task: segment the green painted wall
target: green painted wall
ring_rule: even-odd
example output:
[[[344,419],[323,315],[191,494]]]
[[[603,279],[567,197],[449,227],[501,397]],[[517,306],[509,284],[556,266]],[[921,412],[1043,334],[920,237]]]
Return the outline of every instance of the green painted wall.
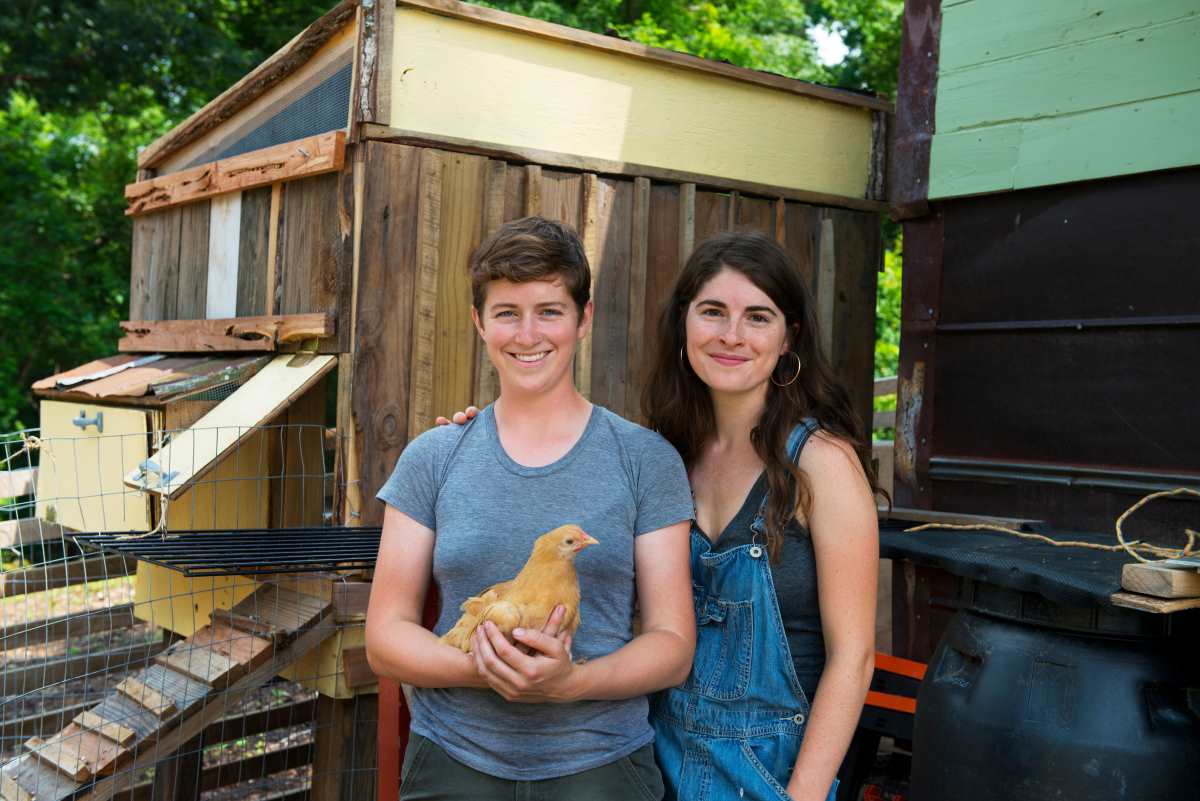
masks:
[[[943,1],[935,127],[931,156],[930,198],[939,198],[985,193],[1200,164],[1200,0],[947,0]]]

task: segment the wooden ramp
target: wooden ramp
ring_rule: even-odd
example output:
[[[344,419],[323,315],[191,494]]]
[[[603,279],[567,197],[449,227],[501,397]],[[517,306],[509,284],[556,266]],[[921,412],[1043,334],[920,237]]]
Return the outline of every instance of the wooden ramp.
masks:
[[[64,729],[48,739],[33,737],[24,743],[28,753],[6,764],[0,774],[0,797],[5,801],[59,801],[70,798],[104,801],[132,785],[139,771],[165,759],[229,710],[245,693],[261,685],[337,631],[329,601],[266,584],[231,609],[213,611],[211,623],[154,658],[154,663],[123,680],[101,703],[77,715]]]

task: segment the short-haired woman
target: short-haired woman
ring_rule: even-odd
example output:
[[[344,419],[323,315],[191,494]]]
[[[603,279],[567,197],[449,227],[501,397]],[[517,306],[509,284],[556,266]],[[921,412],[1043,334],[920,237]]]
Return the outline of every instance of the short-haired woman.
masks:
[[[401,799],[567,798],[576,799],[660,799],[664,788],[651,751],[646,694],[682,682],[690,666],[695,638],[687,544],[692,505],[682,462],[663,438],[590,403],[574,387],[573,366],[576,347],[591,325],[590,271],[577,236],[566,226],[536,217],[508,223],[481,244],[469,263],[475,327],[499,376],[500,397],[467,426],[434,428],[410,442],[378,497],[388,505],[367,620],[367,654],[375,674],[411,684],[412,735],[405,759]],[[576,523],[599,542],[577,560],[582,622],[572,641],[555,635],[557,611],[546,631],[514,631],[520,650],[488,623],[475,633],[470,655],[437,639],[454,623],[464,599],[519,572],[537,536],[566,523]],[[441,593],[441,614],[432,633],[420,625],[431,577]],[[635,637],[631,625],[636,597],[643,629]]]

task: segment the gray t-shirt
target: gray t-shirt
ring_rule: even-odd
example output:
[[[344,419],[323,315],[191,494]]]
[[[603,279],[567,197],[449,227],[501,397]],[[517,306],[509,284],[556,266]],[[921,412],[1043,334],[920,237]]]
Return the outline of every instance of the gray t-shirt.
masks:
[[[434,631],[440,636],[458,620],[461,601],[493,584],[514,577],[526,561],[537,536],[566,523],[577,523],[598,541],[575,560],[581,592],[581,622],[572,647],[575,658],[595,658],[615,651],[632,639],[631,621],[635,602],[634,537],[693,518],[693,507],[685,470],[676,451],[660,436],[595,405],[581,439],[559,460],[543,467],[526,467],[515,463],[501,447],[491,406],[465,426],[437,427],[421,435],[406,448],[378,498],[436,532],[432,572],[441,596],[441,611]],[[510,703],[489,689],[415,689],[412,698],[412,730],[442,746],[453,758],[481,772],[511,780],[536,780],[572,774],[617,760],[653,740],[645,698],[553,704]]]

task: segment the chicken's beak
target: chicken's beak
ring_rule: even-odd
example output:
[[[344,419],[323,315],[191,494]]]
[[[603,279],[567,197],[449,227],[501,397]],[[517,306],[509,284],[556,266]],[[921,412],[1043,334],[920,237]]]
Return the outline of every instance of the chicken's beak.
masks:
[[[598,544],[598,541],[584,532],[583,536],[574,551],[578,552],[591,545]]]

